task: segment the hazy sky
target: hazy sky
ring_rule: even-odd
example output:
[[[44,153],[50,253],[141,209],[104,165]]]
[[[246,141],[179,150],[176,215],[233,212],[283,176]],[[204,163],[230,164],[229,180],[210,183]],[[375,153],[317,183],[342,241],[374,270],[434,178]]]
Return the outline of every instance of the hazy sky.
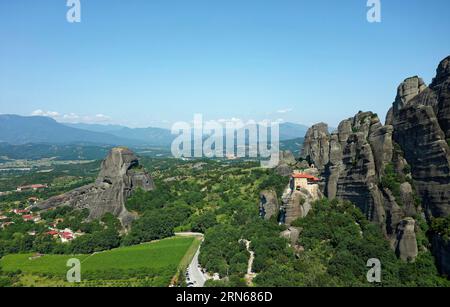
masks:
[[[358,110],[372,110],[384,117],[394,98],[398,84],[408,76],[420,75],[429,83],[440,60],[450,54],[450,0],[382,0],[382,23],[368,24],[366,0],[317,0],[311,1],[291,0],[81,0],[81,23],[68,23],[66,19],[66,0],[0,0],[0,113],[33,114],[46,114],[65,121],[104,122],[119,123],[135,126],[161,126],[173,121],[191,120],[194,113],[202,113],[206,119],[236,118],[249,119],[278,119],[307,124],[325,121],[335,127],[339,121],[354,115]]]

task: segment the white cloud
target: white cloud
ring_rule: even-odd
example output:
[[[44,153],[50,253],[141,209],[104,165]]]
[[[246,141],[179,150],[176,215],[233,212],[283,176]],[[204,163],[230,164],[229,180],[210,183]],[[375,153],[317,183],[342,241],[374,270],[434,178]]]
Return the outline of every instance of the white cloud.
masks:
[[[33,111],[32,114],[34,116],[42,116],[55,118],[60,116],[61,115],[57,112],[53,111],[44,111],[40,109]]]
[[[64,114],[63,116],[63,120],[69,121],[73,121],[81,119],[80,118],[77,114],[73,113],[68,113],[70,114]]]
[[[287,108],[289,109],[282,109],[277,111],[276,113],[283,114],[289,113],[293,111],[293,109],[291,108]]]
[[[87,120],[94,120],[98,122],[107,122],[111,121],[111,117],[108,116],[103,114],[96,114],[94,118],[92,119],[91,119],[88,117],[87,116]]]

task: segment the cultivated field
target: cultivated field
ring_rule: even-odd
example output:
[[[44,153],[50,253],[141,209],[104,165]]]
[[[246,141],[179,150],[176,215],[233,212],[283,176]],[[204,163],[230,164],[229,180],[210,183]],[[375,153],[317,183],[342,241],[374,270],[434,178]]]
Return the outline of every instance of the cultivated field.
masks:
[[[81,263],[81,275],[84,285],[98,284],[103,285],[100,281],[104,280],[104,285],[130,285],[167,286],[175,275],[186,266],[187,258],[198,248],[199,240],[193,237],[175,237],[150,243],[127,247],[123,247],[108,251],[89,255],[46,255],[32,260],[33,254],[22,254],[8,255],[0,260],[0,265],[3,271],[8,272],[19,270],[28,275],[27,279],[39,284],[48,284],[49,280],[54,280],[59,286],[65,278],[68,268],[66,264],[68,259],[77,258]],[[45,282],[38,279],[46,278]]]

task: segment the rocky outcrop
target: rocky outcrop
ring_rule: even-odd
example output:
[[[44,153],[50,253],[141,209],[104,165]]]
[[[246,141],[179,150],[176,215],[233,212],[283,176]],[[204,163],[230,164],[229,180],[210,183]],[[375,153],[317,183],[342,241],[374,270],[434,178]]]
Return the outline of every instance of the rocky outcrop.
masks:
[[[320,169],[325,182],[323,189],[325,196],[332,198],[336,197],[351,201],[361,208],[370,220],[379,224],[387,237],[393,244],[402,259],[413,259],[417,254],[417,244],[415,244],[414,221],[411,217],[421,214],[423,208],[427,217],[444,217],[450,215],[450,57],[446,57],[439,65],[436,76],[429,87],[417,76],[406,79],[398,88],[397,95],[392,107],[388,112],[385,126],[380,121],[377,115],[370,112],[360,112],[354,117],[341,122],[336,132],[329,134],[326,125],[320,124],[311,127],[306,136],[303,152],[303,158],[308,159]],[[432,247],[441,256],[442,268],[446,268],[448,253],[448,244],[439,244],[440,248]]]
[[[298,244],[298,240],[300,235],[301,229],[296,227],[291,227],[280,233],[280,237],[284,238],[288,240],[289,244],[294,250],[296,254],[297,255],[302,252],[304,251],[304,247]]]
[[[433,249],[433,253],[435,257],[439,270],[449,277],[450,277],[450,242],[445,240],[439,235],[435,234],[433,238],[432,243]]]
[[[321,199],[323,195],[320,190],[318,185],[312,185],[305,189],[295,190],[290,184],[283,194],[282,199],[282,203],[280,207],[280,223],[290,226],[292,222],[300,218],[306,217],[309,212],[312,208],[314,201]]]
[[[450,57],[446,57],[439,65],[435,77],[428,88],[419,77],[408,78],[399,86],[396,99],[387,116],[386,122],[394,127],[393,139],[400,147],[404,154],[405,159],[411,166],[411,174],[415,186],[422,200],[423,207],[428,218],[449,216],[450,212],[450,85]],[[442,274],[450,275],[450,245],[442,240],[438,235],[433,238],[433,251]],[[403,186],[401,192],[407,191],[409,187]]]
[[[416,237],[415,226],[415,220],[411,218],[406,218],[399,224],[397,232],[397,238],[395,244],[395,249],[397,256],[401,259],[405,261],[413,261],[417,257],[418,253],[418,249]]]
[[[279,210],[280,208],[276,192],[272,190],[265,190],[260,193],[260,204],[259,208],[260,216],[261,217],[267,220],[272,219],[270,218],[274,217],[278,218]]]
[[[106,213],[111,213],[119,218],[124,227],[128,227],[136,217],[125,209],[125,203],[128,197],[138,188],[149,191],[154,189],[154,183],[151,177],[139,164],[138,159],[133,152],[125,148],[113,148],[102,163],[100,172],[95,183],[85,186],[79,188],[59,196],[53,197],[45,201],[38,204],[39,209],[46,209],[59,206],[70,206],[79,209],[88,208],[90,213],[88,219],[91,220],[101,218]]]
[[[407,79],[400,85],[397,97],[387,119],[394,127],[394,139],[400,146],[404,152],[405,158],[412,167],[412,177],[423,201],[424,209],[429,217],[441,217],[450,215],[450,150],[448,142],[450,134],[450,56],[442,61],[437,70],[437,74],[429,88],[417,77]],[[404,96],[402,91],[404,87],[411,88],[408,95]]]
[[[279,175],[284,176],[290,176],[292,173],[294,169],[298,164],[298,162],[295,158],[291,151],[280,151],[279,159],[279,163],[275,170]]]
[[[326,180],[323,188],[324,194],[329,198],[339,198],[353,202],[366,214],[369,219],[380,224],[386,235],[391,238],[395,238],[395,230],[400,222],[406,215],[398,204],[392,192],[382,186],[381,182],[384,175],[386,166],[394,161],[402,161],[399,156],[394,159],[394,146],[392,138],[393,126],[383,126],[377,115],[371,112],[359,112],[355,117],[342,121],[339,125],[337,130],[331,134],[324,133],[329,130],[323,123],[312,127],[306,136],[314,136],[306,139],[304,154],[308,154],[312,162],[322,170],[321,176]],[[314,160],[314,156],[319,158],[319,163]],[[315,155],[311,153],[320,153],[320,155]],[[313,137],[318,135],[322,137]]]
[[[312,152],[324,152],[327,148],[317,148],[323,144],[328,144],[328,154],[322,156],[319,164],[325,161],[322,157],[328,157],[328,162],[322,168],[321,176],[325,181],[323,192],[329,199],[338,198],[350,201],[359,207],[366,215],[369,220],[379,224],[387,239],[395,246],[399,246],[403,254],[405,241],[409,248],[412,243],[403,239],[397,242],[403,228],[401,226],[405,218],[414,216],[420,211],[415,202],[415,190],[407,181],[410,176],[409,166],[398,147],[393,140],[394,127],[390,125],[383,125],[376,114],[369,112],[360,112],[352,118],[342,121],[339,125],[337,130],[329,135],[329,140],[311,138],[305,147],[311,146],[315,150],[305,149],[305,153]],[[415,256],[409,253],[410,260],[414,260]],[[312,159],[311,163],[318,164]],[[313,126],[311,130],[318,129]],[[314,135],[311,131],[308,135]]]
[[[305,137],[304,144],[302,152],[302,157],[303,157],[310,162],[314,161],[315,167],[322,170],[329,161],[329,149],[330,135],[328,131],[328,125],[324,123],[320,123],[311,127],[308,131]]]

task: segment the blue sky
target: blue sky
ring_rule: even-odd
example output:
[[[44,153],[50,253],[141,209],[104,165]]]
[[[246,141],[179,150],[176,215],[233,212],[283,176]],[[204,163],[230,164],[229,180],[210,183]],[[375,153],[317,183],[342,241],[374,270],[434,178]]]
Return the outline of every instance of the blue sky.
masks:
[[[0,113],[33,114],[50,114],[59,120],[120,123],[132,126],[164,126],[171,122],[192,119],[194,113],[202,113],[206,119],[238,118],[247,119],[278,119],[307,124],[324,121],[335,127],[341,120],[354,115],[359,110],[371,110],[384,117],[394,98],[398,84],[407,77],[419,74],[429,84],[440,60],[449,55],[450,4],[449,0],[382,0],[382,23],[370,24],[366,19],[366,0],[316,0],[312,1],[286,0],[81,0],[81,23],[71,24],[66,21],[66,0],[0,0]]]

